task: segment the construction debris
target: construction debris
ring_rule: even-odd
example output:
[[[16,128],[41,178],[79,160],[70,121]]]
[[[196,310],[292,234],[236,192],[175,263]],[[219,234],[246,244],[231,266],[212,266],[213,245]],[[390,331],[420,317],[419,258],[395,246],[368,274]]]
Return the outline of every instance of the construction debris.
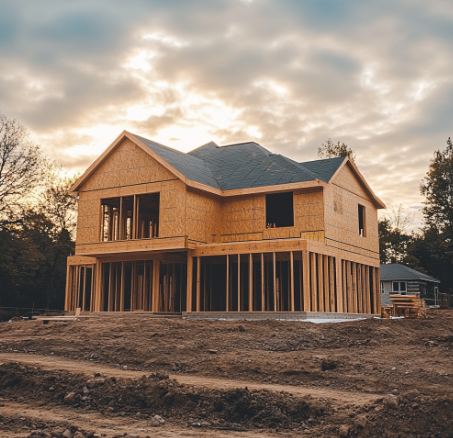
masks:
[[[382,306],[381,311],[381,317],[384,318],[396,317],[417,318],[424,318],[426,314],[425,300],[419,298],[421,294],[417,293],[412,295],[404,295],[394,294],[390,295],[390,299],[393,305],[386,306]]]

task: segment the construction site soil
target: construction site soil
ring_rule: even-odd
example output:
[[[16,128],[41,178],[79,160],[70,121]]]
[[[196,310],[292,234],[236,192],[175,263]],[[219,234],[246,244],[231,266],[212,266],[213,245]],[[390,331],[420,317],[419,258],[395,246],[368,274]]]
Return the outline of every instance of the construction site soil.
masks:
[[[327,324],[315,324],[301,321],[249,320],[237,321],[158,318],[143,314],[124,317],[96,317],[70,321],[52,321],[46,325],[39,321],[17,321],[0,323],[0,437],[86,438],[91,437],[262,437],[339,437],[357,436],[386,437],[453,437],[453,310],[430,310],[426,319],[365,320]]]

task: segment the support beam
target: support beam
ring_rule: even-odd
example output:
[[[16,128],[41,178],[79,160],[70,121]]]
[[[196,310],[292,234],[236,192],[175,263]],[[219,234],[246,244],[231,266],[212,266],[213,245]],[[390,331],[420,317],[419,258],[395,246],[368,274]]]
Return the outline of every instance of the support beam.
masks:
[[[301,292],[303,295],[303,304],[302,311],[309,311],[311,307],[310,304],[310,259],[308,251],[304,250],[302,252],[302,267],[303,285],[303,289]]]
[[[292,250],[290,253],[290,307],[289,311],[293,312],[295,311],[295,307],[294,288],[294,258]]]
[[[197,268],[196,287],[196,312],[200,312],[200,304],[201,300],[200,293],[200,286],[201,282],[200,278],[201,274],[201,257],[197,257]]]
[[[342,266],[343,261],[339,257],[335,257],[335,272],[336,276],[335,281],[336,279],[335,285],[336,289],[336,311],[341,313],[344,312],[343,289]]]
[[[334,257],[329,257],[329,270],[330,292],[330,311],[333,312],[337,311],[336,306],[335,285],[335,274]]]
[[[365,310],[367,314],[371,314],[371,301],[370,303],[371,296],[370,277],[370,268],[369,266],[365,266],[365,273],[366,293],[366,308]]]
[[[265,303],[265,276],[264,257],[264,253],[261,253],[261,310],[264,311],[266,310]]]
[[[193,258],[189,251],[187,257],[187,286],[186,307],[186,312],[191,313],[192,311],[192,286],[193,280],[192,282],[193,270]],[[153,288],[153,296],[154,298],[155,291]],[[153,274],[153,281],[154,279],[154,272]],[[153,261],[154,265],[155,261]]]
[[[229,290],[229,255],[226,255],[226,312],[229,312],[229,295],[230,297]]]
[[[351,268],[351,263],[348,259],[348,261],[345,261],[346,266],[346,283],[347,305],[347,312],[349,313],[353,313],[354,311],[353,301],[352,276]]]
[[[352,285],[353,313],[358,313],[358,304],[357,293],[358,289],[357,284],[357,263],[351,262],[352,268]]]
[[[318,311],[318,294],[317,287],[316,256],[318,256],[314,253],[310,253],[311,277],[310,275],[311,281],[311,306],[310,311],[314,311],[314,312]]]
[[[109,264],[109,283],[108,298],[108,302],[107,307],[108,311],[112,311],[113,309],[113,264],[111,261]]]
[[[374,314],[376,314],[380,315],[381,311],[381,303],[380,282],[380,272],[379,268],[373,268],[375,285],[373,297],[374,299]]]
[[[102,299],[104,291],[103,273],[102,264],[99,260],[97,260],[96,267],[96,296],[94,308],[96,312],[100,312],[102,307]]]
[[[237,307],[239,313],[241,310],[241,265],[240,254],[238,254],[238,285],[237,283],[238,291],[238,298]]]
[[[91,266],[92,271],[91,272],[91,285],[90,304],[89,311],[92,312],[93,312],[94,308],[95,294],[95,264],[94,262]]]
[[[250,252],[249,257],[249,281],[248,288],[249,292],[248,299],[248,311],[254,311],[254,303],[253,296],[254,298],[253,281],[253,256]]]
[[[273,252],[273,287],[274,307],[274,312],[280,310],[278,309],[277,294],[277,286],[276,267],[276,254],[277,253]]]
[[[69,308],[70,299],[70,295],[72,292],[72,271],[73,267],[68,264],[67,263],[67,267],[66,272],[67,270],[66,278],[65,299],[64,309],[66,312],[71,310]]]
[[[158,260],[153,260],[153,302],[152,309],[153,313],[158,313],[159,311],[159,300],[160,292],[159,294],[160,284],[160,261]],[[192,282],[190,282],[191,286]],[[189,282],[188,285],[189,287]]]
[[[357,299],[358,297],[357,303],[357,307],[358,313],[363,313],[363,290],[362,267],[361,263],[356,265],[357,275]]]
[[[329,256],[325,255],[323,257],[323,263],[324,285],[324,308],[325,312],[329,312],[331,311],[330,300],[330,291],[329,270]]]

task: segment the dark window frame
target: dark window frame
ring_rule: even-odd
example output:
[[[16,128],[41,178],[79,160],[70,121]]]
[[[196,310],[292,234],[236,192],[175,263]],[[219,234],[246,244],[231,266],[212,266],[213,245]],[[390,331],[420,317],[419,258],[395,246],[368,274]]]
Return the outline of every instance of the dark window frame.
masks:
[[[266,228],[287,228],[294,227],[295,223],[294,212],[294,193],[292,192],[285,192],[266,194],[265,203],[266,224]]]

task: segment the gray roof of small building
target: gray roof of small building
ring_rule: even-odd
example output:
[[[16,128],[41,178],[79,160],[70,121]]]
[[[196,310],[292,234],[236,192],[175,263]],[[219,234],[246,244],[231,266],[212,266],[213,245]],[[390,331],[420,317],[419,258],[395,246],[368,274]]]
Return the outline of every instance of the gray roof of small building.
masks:
[[[407,266],[396,263],[390,264],[380,264],[380,281],[390,281],[413,280],[421,280],[423,281],[440,283],[440,281],[432,277],[425,274],[419,272]]]
[[[143,143],[190,180],[215,188],[225,190],[241,189],[311,181],[318,179],[328,183],[346,157],[342,157],[299,163],[279,154],[274,154],[254,142],[241,143],[224,146],[219,146],[212,142],[202,146],[186,154],[138,136],[135,136]]]

